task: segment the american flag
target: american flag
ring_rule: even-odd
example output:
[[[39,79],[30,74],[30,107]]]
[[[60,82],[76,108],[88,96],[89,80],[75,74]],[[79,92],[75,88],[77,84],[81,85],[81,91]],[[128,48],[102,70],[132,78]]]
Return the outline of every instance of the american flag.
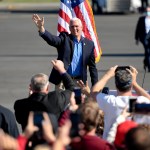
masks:
[[[102,52],[98,38],[97,34],[96,29],[94,18],[91,6],[88,0],[60,0],[60,7],[58,19],[58,25],[57,34],[58,36],[60,32],[64,31],[70,33],[69,27],[70,19],[76,17],[80,19],[82,23],[83,27],[82,37],[86,37],[94,42],[95,46],[95,50],[94,51],[95,55],[95,59],[97,63],[100,59]]]

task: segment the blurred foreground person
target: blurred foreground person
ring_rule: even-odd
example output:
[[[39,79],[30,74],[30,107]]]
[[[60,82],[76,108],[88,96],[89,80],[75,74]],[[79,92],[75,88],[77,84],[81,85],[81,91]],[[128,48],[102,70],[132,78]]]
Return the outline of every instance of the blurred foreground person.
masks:
[[[129,130],[138,126],[139,125],[135,122],[130,120],[127,120],[123,122],[118,125],[117,128],[116,134],[114,142],[115,148],[118,150],[126,150],[125,139],[125,137]]]
[[[45,150],[43,149],[61,150],[66,148],[64,147],[70,143],[69,131],[70,131],[71,124],[69,120],[59,129],[56,137],[55,134],[53,132],[51,121],[49,118],[48,114],[44,112],[42,115],[43,115],[43,119],[41,123],[41,128],[37,125],[35,125],[34,120],[34,113],[32,112],[31,111],[28,118],[28,122],[23,134],[19,135],[16,139],[3,132],[4,131],[0,130],[0,149],[5,150],[38,150],[39,148]],[[36,134],[39,133],[41,134]]]
[[[20,134],[19,133],[15,117],[13,113],[13,112],[6,108],[1,105],[0,106],[0,128],[4,130],[3,131],[14,137],[16,137]]]
[[[80,108],[81,116],[81,124],[78,125],[80,126],[82,125],[83,127],[81,131],[83,132],[83,135],[80,136],[80,140],[77,140],[76,138],[72,140],[71,146],[72,150],[84,150],[82,149],[89,150],[114,150],[114,147],[106,141],[96,135],[96,129],[98,125],[102,118],[100,116],[100,111],[99,107],[97,103],[93,101],[88,101],[84,103],[83,103]]]
[[[139,126],[139,127],[132,128],[126,135],[125,140],[126,149],[129,150],[150,150],[150,132],[149,132],[145,129],[144,128]]]

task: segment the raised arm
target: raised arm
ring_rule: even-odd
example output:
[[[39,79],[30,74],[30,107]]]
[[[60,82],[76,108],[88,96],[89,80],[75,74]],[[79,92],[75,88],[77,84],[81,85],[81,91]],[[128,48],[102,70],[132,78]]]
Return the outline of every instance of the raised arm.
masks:
[[[62,76],[63,83],[65,87],[65,89],[67,89],[71,91],[73,91],[75,86],[75,85],[72,79],[68,73],[66,71],[64,67],[64,63],[60,60],[53,60],[51,61],[53,65],[53,66]]]
[[[39,32],[44,33],[45,32],[44,23],[44,17],[40,18],[40,16],[36,14],[33,14],[32,19],[33,21],[36,25],[39,31]]]
[[[133,88],[139,96],[143,96],[148,98],[150,101],[150,95],[137,83],[136,79],[138,72],[133,66],[130,66],[130,70],[129,68],[128,70],[132,76],[132,84]]]
[[[96,95],[102,90],[110,78],[111,78],[115,75],[115,71],[117,67],[118,66],[113,66],[115,67],[111,67],[103,76],[96,84],[92,87],[91,94],[94,99],[96,99]]]

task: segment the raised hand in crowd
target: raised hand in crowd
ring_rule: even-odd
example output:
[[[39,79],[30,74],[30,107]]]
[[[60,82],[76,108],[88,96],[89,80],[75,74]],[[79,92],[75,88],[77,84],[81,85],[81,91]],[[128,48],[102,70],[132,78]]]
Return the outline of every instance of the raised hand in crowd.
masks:
[[[132,76],[132,84],[133,86],[136,82],[136,80],[138,73],[138,71],[136,70],[137,69],[132,66],[130,66],[130,69],[125,69],[128,70],[128,73],[129,71]]]
[[[39,128],[38,127],[34,125],[34,120],[33,122],[34,116],[34,112],[30,112],[29,114],[28,121],[27,125],[23,134],[24,134],[24,136],[28,139],[32,136],[34,132],[39,130]]]
[[[89,97],[90,95],[90,88],[88,84],[88,82],[87,80],[85,85],[82,80],[78,80],[80,81],[77,81],[78,86],[81,88],[83,94],[84,94]]]
[[[53,132],[52,125],[48,115],[46,112],[44,112],[42,113],[43,117],[42,126],[43,139],[45,139],[48,143],[56,141],[55,140],[55,136]],[[35,124],[34,126],[34,122],[33,119],[34,121],[33,115],[34,117],[34,112],[30,112],[28,119],[28,123],[25,129],[24,134],[27,139],[28,139],[32,136],[34,132],[39,131],[39,126],[38,128]]]
[[[47,113],[44,112],[43,115],[44,120],[42,122],[43,136],[45,140],[49,143],[49,142],[52,143],[56,140],[56,138],[53,132],[53,129],[52,124]]]
[[[127,69],[128,73],[129,71],[132,76],[132,84],[133,88],[136,92],[139,96],[140,95],[144,96],[150,100],[150,95],[138,84],[136,79],[138,74],[138,73],[137,69],[132,66],[130,66],[130,69]]]
[[[66,71],[64,67],[64,63],[60,60],[52,60],[51,63],[52,63],[54,68],[61,74],[65,73]]]
[[[73,91],[70,98],[70,103],[69,110],[73,112],[74,112],[78,109],[78,105],[76,103],[75,97],[75,93]]]
[[[68,145],[70,144],[71,140],[70,136],[69,136],[71,125],[71,124],[70,120],[67,120],[64,125],[60,128],[59,128],[56,140],[53,146],[52,150],[63,150],[61,149]]]
[[[6,133],[5,134],[1,128],[0,131],[0,149],[3,150],[18,150],[19,146],[17,140]]]
[[[94,98],[95,96],[95,95],[101,91],[104,87],[110,78],[111,78],[115,76],[115,71],[118,66],[117,65],[115,66],[110,68],[104,75],[92,88],[92,94]]]

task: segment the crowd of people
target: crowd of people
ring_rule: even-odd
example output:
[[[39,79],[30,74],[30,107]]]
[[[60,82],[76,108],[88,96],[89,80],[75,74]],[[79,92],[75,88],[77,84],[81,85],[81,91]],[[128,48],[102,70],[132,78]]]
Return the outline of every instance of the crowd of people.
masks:
[[[14,106],[14,114],[5,108],[0,109],[0,149],[5,150],[60,150],[64,149],[71,150],[134,150],[150,150],[150,126],[148,123],[150,107],[150,94],[142,88],[137,82],[137,77],[138,73],[137,69],[132,66],[112,66],[98,81],[98,76],[95,62],[94,51],[94,42],[83,37],[81,33],[83,28],[80,19],[76,18],[71,19],[70,24],[71,35],[63,31],[59,36],[54,36],[44,28],[44,18],[40,18],[38,14],[34,14],[32,19],[38,28],[39,34],[48,44],[57,48],[58,54],[57,60],[51,60],[53,67],[50,77],[43,73],[39,73],[32,76],[29,85],[29,96],[15,101]],[[116,94],[111,94],[108,90],[104,90],[108,81],[114,77],[115,82]],[[87,67],[89,68],[91,79],[92,87],[89,87],[87,80]],[[50,91],[50,82],[54,83],[56,87],[55,91]],[[19,134],[16,122],[21,125],[22,129]]]

